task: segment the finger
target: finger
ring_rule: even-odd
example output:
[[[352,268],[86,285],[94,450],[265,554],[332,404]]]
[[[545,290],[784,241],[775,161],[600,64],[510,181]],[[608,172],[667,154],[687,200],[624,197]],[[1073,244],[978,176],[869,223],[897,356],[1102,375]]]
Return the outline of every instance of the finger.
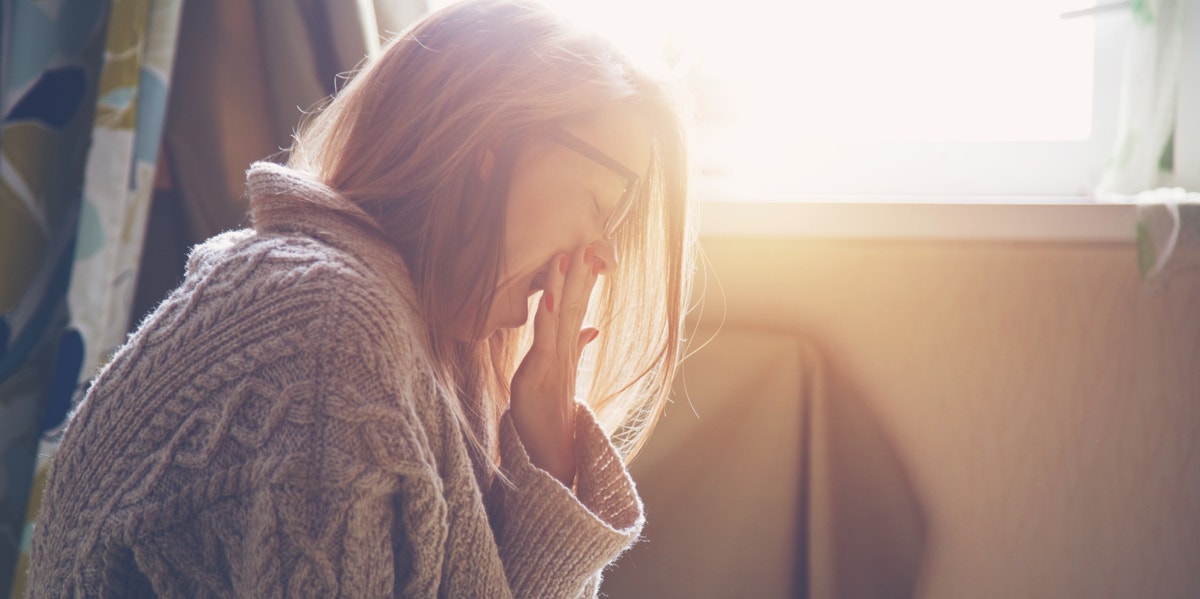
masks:
[[[539,360],[539,371],[551,362],[547,358],[552,357],[555,349],[555,333],[556,327],[555,318],[550,308],[553,301],[551,292],[547,289],[543,291],[537,303],[533,324],[533,339],[526,360],[532,357]]]
[[[587,327],[579,332],[577,344],[577,355],[581,355],[586,346],[595,340],[598,337],[600,330],[593,327]]]
[[[552,258],[546,281],[534,320],[534,338],[530,351],[537,351],[547,356],[553,355],[558,346],[557,334],[559,317],[561,313],[563,301],[563,291],[565,276],[563,260],[567,259],[567,255],[563,254]]]
[[[589,266],[587,281],[585,287],[585,296],[589,302],[594,288],[598,280],[600,274],[606,269],[605,262],[598,254],[593,257]]]
[[[559,342],[562,347],[573,347],[586,311],[593,277],[592,272],[592,261],[594,257],[594,248],[590,245],[573,252],[564,283],[563,294],[563,309],[559,319]]]
[[[583,289],[581,293],[583,299],[578,322],[573,322],[573,326],[576,330],[581,326],[583,321],[587,316],[588,309],[594,288],[598,280],[598,276],[604,270],[603,261],[598,255],[593,254],[590,260],[585,266],[587,270]]]

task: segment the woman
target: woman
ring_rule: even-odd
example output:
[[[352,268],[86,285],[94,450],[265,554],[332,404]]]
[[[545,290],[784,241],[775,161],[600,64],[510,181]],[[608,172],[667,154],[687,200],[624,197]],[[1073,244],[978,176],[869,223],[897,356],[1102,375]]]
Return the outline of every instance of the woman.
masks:
[[[142,325],[99,376],[71,422],[52,471],[33,541],[29,596],[209,597],[345,596],[556,597],[595,596],[602,569],[637,538],[644,516],[622,459],[637,451],[664,403],[677,360],[690,275],[685,146],[679,119],[666,91],[603,42],[574,31],[541,8],[483,0],[439,11],[388,45],[298,134],[287,167],[259,163],[248,172],[251,229],[225,233],[193,249],[185,281]]]

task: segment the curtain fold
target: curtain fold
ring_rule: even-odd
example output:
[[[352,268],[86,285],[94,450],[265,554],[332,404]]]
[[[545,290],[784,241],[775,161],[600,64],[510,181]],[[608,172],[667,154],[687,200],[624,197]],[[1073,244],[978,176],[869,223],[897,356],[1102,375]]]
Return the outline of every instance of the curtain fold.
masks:
[[[1159,172],[1170,172],[1170,144],[1174,131],[1180,75],[1182,39],[1182,18],[1189,0],[1139,0],[1134,3],[1124,61],[1117,137],[1110,161],[1096,189],[1098,197],[1125,196],[1160,187],[1164,181]]]
[[[378,52],[381,39],[408,26],[412,20],[427,12],[424,0],[385,1],[359,0],[257,0],[251,3],[194,2],[187,4],[179,47],[178,66],[166,132],[166,142],[175,182],[187,212],[189,243],[197,243],[217,233],[243,224],[246,206],[242,194],[244,172],[251,162],[267,158],[281,160],[305,112],[315,108],[336,90],[340,78],[352,72],[368,56]]]
[[[629,467],[648,515],[643,541],[633,546],[604,576],[600,594],[624,598],[679,597],[706,598],[731,597],[783,598],[809,595],[807,483],[812,433],[811,409],[825,398],[825,369],[820,353],[804,336],[789,331],[727,326],[716,329],[707,324],[694,334],[700,348],[682,364],[668,405],[646,446]]]

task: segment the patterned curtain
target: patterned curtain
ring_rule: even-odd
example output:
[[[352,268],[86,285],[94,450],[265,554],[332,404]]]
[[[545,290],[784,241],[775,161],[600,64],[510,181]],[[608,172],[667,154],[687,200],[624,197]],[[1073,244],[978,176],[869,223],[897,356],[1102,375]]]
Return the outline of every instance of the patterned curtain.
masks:
[[[3,4],[4,55],[0,88],[4,116],[0,173],[0,244],[0,592],[22,597],[29,540],[49,462],[69,409],[82,397],[86,381],[121,342],[126,332],[163,124],[182,0],[63,0],[59,2],[16,0]]]
[[[0,172],[0,596],[23,597],[28,547],[48,469],[70,410],[83,398],[88,381],[123,341],[131,321],[156,302],[182,277],[182,258],[171,255],[218,232],[242,224],[241,185],[250,162],[280,154],[305,109],[333,91],[338,77],[428,9],[424,0],[256,0],[244,2],[157,0],[0,0],[0,95],[4,115]],[[156,215],[180,215],[181,224],[169,218],[148,229],[152,203]],[[155,175],[164,175],[171,188],[155,195]]]

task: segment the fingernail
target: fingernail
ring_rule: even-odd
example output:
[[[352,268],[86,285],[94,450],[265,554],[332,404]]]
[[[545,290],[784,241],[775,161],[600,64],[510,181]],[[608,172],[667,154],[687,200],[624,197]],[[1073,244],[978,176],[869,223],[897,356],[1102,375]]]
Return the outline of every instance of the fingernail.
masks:
[[[544,295],[544,299],[546,306],[547,311],[553,313],[554,300],[552,294],[545,292]]]
[[[560,259],[559,263],[559,267],[560,273],[565,274],[567,271],[569,266],[570,260],[569,256],[564,255]]]
[[[585,263],[590,263],[594,255],[594,249],[592,246],[588,246],[585,250],[583,259]]]

